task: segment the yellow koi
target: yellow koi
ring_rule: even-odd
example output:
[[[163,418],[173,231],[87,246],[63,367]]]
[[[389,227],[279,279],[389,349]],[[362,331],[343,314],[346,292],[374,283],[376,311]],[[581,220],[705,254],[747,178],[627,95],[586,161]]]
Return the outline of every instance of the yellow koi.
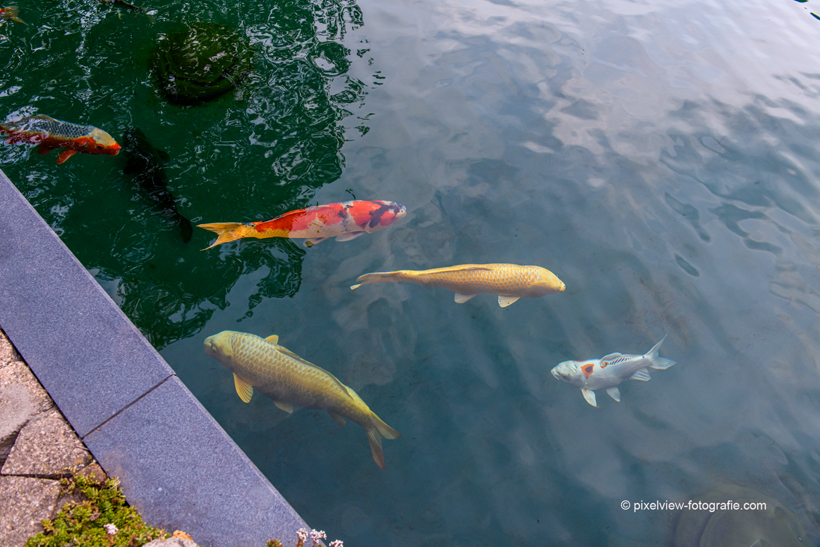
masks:
[[[364,284],[392,282],[406,282],[435,287],[441,287],[455,292],[455,303],[464,303],[480,293],[491,293],[498,294],[498,302],[501,307],[508,307],[522,297],[534,298],[565,291],[565,284],[547,269],[537,266],[523,266],[512,264],[467,264],[421,271],[405,270],[389,272],[379,272],[364,274],[357,279],[358,284],[351,286],[352,291]]]
[[[307,361],[278,344],[278,336],[274,335],[264,339],[252,334],[233,331],[224,331],[207,338],[204,343],[205,352],[232,371],[237,394],[246,403],[250,402],[255,387],[260,393],[272,399],[277,407],[289,413],[293,411],[294,405],[305,408],[325,409],[340,426],[345,426],[345,419],[349,419],[363,427],[368,437],[373,457],[379,467],[384,469],[385,465],[381,439],[396,439],[401,435],[385,423],[365,404],[356,392],[343,384],[329,372]]]

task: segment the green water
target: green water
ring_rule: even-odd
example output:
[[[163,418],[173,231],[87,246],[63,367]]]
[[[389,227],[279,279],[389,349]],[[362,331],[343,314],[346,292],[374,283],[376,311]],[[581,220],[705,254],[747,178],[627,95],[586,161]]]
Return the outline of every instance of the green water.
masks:
[[[407,206],[408,216],[384,230],[347,242],[325,241],[308,250],[296,240],[244,240],[201,252],[214,238],[201,228],[184,244],[179,229],[123,170],[125,158],[78,154],[62,165],[21,145],[0,147],[0,166],[165,358],[194,394],[308,523],[351,545],[675,545],[817,545],[820,541],[820,175],[820,60],[815,0],[730,4],[710,0],[664,5],[618,0],[559,2],[486,0],[317,2],[145,3],[155,20],[96,1],[51,1],[19,6],[27,26],[16,24],[0,46],[0,103],[5,119],[38,113],[102,128],[116,137],[134,125],[171,158],[164,167],[180,213],[195,223],[266,220],[292,209],[353,199],[388,199]],[[205,337],[226,329],[279,336],[281,344],[336,375],[403,437],[384,442],[385,471],[374,465],[363,430],[351,422],[342,429],[322,411],[283,412],[263,396],[240,402],[228,370],[202,351]],[[183,21],[227,23],[255,47],[254,72],[235,90],[203,106],[171,106],[157,89],[149,70],[153,43]],[[457,305],[449,291],[399,283],[348,288],[364,272],[497,262],[541,265],[566,282],[567,292],[500,308],[490,294]],[[549,370],[561,361],[647,351],[666,334],[660,354],[678,363],[645,382],[623,381],[620,404],[598,391],[598,409],[588,405],[578,389],[554,379]],[[775,506],[768,514],[631,509],[638,502],[715,501],[726,495]]]
[[[42,112],[62,120],[97,125],[117,138],[130,126],[140,127],[154,146],[171,156],[165,168],[181,214],[195,222],[263,220],[316,203],[314,191],[338,179],[344,166],[343,143],[367,131],[367,122],[359,118],[367,88],[375,79],[365,82],[343,74],[357,56],[337,42],[362,24],[360,9],[353,3],[332,3],[322,6],[303,1],[273,6],[249,3],[232,9],[221,3],[175,3],[159,8],[153,18],[89,1],[54,3],[42,10],[22,5],[21,17],[30,26],[14,25],[9,40],[2,44],[4,116],[9,119]],[[158,349],[200,331],[216,308],[225,308],[227,293],[239,277],[266,267],[268,273],[250,298],[249,311],[263,298],[291,296],[299,290],[303,250],[288,241],[274,241],[264,247],[233,248],[231,259],[220,258],[218,252],[200,253],[212,238],[200,229],[189,244],[183,244],[176,228],[133,179],[122,174],[125,159],[76,155],[66,165],[54,166],[52,156],[38,157],[30,147],[5,148],[1,166],[11,179],[24,182],[20,189],[99,281],[116,283],[116,301]],[[158,91],[150,69],[156,39],[185,22],[200,20],[229,24],[252,39],[255,49],[254,72],[237,90],[196,108],[170,105]],[[340,200],[352,196],[340,189]]]

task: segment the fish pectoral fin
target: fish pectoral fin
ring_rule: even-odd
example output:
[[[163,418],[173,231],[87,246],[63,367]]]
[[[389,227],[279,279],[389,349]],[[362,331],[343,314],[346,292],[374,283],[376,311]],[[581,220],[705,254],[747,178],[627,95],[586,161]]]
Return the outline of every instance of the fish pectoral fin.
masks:
[[[328,238],[317,238],[307,239],[305,242],[305,246],[309,248],[318,243]]]
[[[476,294],[468,295],[464,294],[456,293],[454,298],[455,302],[456,303],[460,304],[464,303],[468,301],[476,296]]]
[[[633,374],[629,379],[641,381],[648,381],[652,378],[649,373],[646,369],[642,369]]]
[[[620,393],[618,387],[611,387],[606,390],[607,394],[613,399],[617,402],[621,402],[621,398]]]
[[[61,164],[68,160],[71,157],[77,153],[77,150],[67,149],[60,153],[57,158],[56,163]]]
[[[517,296],[503,296],[499,295],[498,300],[499,306],[503,308],[507,307],[511,305],[521,298]]]
[[[274,401],[275,406],[276,406],[280,409],[288,413],[292,413],[293,411],[293,405],[290,403],[288,403],[280,401]]]
[[[594,391],[586,388],[582,388],[581,390],[584,397],[587,402],[594,407],[597,407],[597,403],[596,398]]]
[[[250,402],[253,395],[253,386],[248,383],[234,374],[235,389],[238,395],[243,402],[248,403]]]
[[[336,241],[341,242],[350,241],[357,238],[366,233],[367,232],[361,231],[359,232],[355,232],[336,236]]]
[[[54,147],[50,147],[42,144],[38,144],[36,148],[37,153],[43,155],[41,154],[46,154],[54,150],[55,149]]]
[[[327,411],[331,417],[339,426],[344,427],[346,423],[346,422],[345,418],[338,414],[332,411],[329,410]]]
[[[264,339],[267,341],[273,344],[278,344],[279,339],[278,335],[272,335]]]

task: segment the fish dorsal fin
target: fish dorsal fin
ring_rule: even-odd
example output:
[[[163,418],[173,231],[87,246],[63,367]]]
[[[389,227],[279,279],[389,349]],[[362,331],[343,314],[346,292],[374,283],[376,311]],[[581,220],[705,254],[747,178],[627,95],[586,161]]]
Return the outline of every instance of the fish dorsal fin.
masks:
[[[450,272],[458,272],[481,271],[492,271],[494,269],[486,266],[478,265],[459,265],[448,268],[444,268],[440,269]]]
[[[59,121],[51,117],[44,114],[40,114],[32,116],[30,118],[38,119],[46,121],[51,121],[55,122]]]
[[[337,413],[330,410],[328,410],[328,412],[331,417],[339,426],[344,427],[346,423],[346,419]]]
[[[587,402],[594,407],[597,407],[596,397],[594,391],[586,388],[582,388],[581,390],[584,397]]]
[[[343,392],[349,395],[347,387],[343,384],[332,374],[326,370],[314,364],[309,362],[286,348],[279,346],[276,349],[285,355],[299,362],[300,364],[314,368],[326,374],[333,379]]]
[[[288,413],[292,413],[293,411],[293,405],[290,403],[288,403],[280,401],[274,401],[275,406],[276,406],[280,409]]]
[[[253,395],[253,386],[248,383],[234,374],[235,387],[238,395],[243,402],[248,403],[250,402]]]
[[[266,341],[271,343],[274,344],[278,344],[279,337],[277,336],[279,335],[272,335],[265,338]]]
[[[606,391],[609,396],[617,402],[621,402],[621,398],[620,393],[618,387],[611,387],[606,390]]]
[[[633,374],[629,379],[643,381],[648,381],[652,378],[649,373],[646,369],[642,369]]]
[[[499,295],[498,300],[499,306],[503,308],[507,307],[511,305],[521,298],[517,296],[503,296]]]
[[[466,302],[476,296],[476,294],[468,295],[464,294],[456,293],[454,299],[456,303],[461,304]]]
[[[605,356],[601,359],[602,364],[605,366],[616,364],[627,359],[629,357],[617,352],[616,353],[612,353]]]

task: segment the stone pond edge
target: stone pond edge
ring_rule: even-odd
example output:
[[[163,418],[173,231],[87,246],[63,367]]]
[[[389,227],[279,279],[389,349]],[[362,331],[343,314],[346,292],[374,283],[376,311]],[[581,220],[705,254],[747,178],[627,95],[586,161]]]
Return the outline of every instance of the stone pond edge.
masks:
[[[260,547],[273,538],[294,543],[296,529],[308,526],[177,377],[173,370],[135,327],[5,175],[0,173],[0,326],[104,470],[111,475],[119,477],[128,502],[139,510],[148,523],[172,531],[178,529],[191,533],[197,543],[206,547]]]

